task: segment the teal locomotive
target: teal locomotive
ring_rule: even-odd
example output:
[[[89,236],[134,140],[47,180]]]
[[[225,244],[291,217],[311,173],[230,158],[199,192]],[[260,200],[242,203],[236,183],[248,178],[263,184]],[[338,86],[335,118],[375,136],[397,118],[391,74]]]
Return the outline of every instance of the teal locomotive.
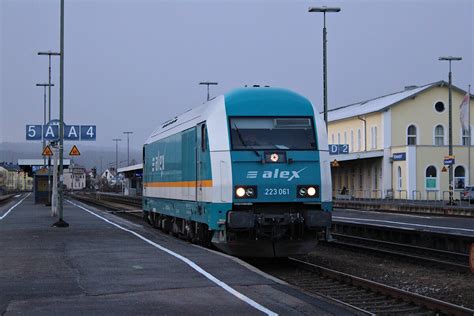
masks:
[[[143,148],[144,171],[143,176],[143,209],[145,219],[154,226],[200,244],[207,245],[211,244],[227,253],[238,256],[267,257],[282,257],[307,253],[314,250],[319,240],[328,237],[331,223],[332,207],[331,180],[326,128],[316,109],[309,100],[289,90],[266,87],[251,87],[233,90],[160,125],[147,140]]]

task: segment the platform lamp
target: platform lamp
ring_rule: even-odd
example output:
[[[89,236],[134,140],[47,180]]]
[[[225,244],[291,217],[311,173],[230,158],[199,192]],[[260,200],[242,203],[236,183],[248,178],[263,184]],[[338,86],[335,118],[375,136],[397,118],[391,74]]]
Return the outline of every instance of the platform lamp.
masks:
[[[49,60],[48,67],[48,84],[50,85],[48,89],[48,122],[52,121],[51,120],[51,86],[55,86],[51,84],[51,56],[60,56],[60,53],[56,52],[48,51],[46,52],[38,52],[37,54],[41,56],[48,56],[48,62]],[[48,156],[48,201],[47,206],[51,205],[51,171],[50,173],[51,165],[51,156]]]
[[[127,166],[131,165],[130,164],[129,155],[129,135],[134,133],[130,131],[126,131],[122,133],[127,135]]]
[[[210,93],[209,88],[210,90],[209,86],[212,85],[218,85],[218,82],[200,82],[199,85],[207,85],[207,101],[211,100],[210,99]]]
[[[37,83],[36,86],[45,88],[44,89],[44,102],[43,125],[46,125],[46,87],[49,87],[50,90],[51,86],[54,86],[54,84],[46,83]],[[45,149],[46,143],[44,139],[43,140],[43,150]],[[44,165],[42,166],[46,167],[46,159],[44,156]]]
[[[64,145],[64,0],[60,0],[60,71],[59,82],[60,80],[59,89],[59,155],[59,159],[58,200],[58,209],[59,217],[58,221],[53,224],[54,227],[67,227],[70,225],[63,220],[63,204],[64,200],[63,183],[63,173],[64,165],[63,167]]]
[[[327,42],[326,19],[326,13],[336,13],[341,11],[341,8],[337,7],[329,7],[323,6],[321,7],[310,7],[307,11],[311,13],[315,12],[319,13],[323,13],[323,91],[324,117],[324,121],[326,125],[326,130],[328,129],[328,125],[327,114],[328,110],[327,97]]]
[[[448,155],[451,157],[453,154],[452,128],[452,80],[451,61],[458,61],[462,60],[462,57],[445,56],[443,57],[439,57],[439,61],[449,61],[449,72],[448,79],[449,77],[448,88],[448,122],[448,142],[449,146]],[[453,181],[454,175],[453,177],[454,170],[452,165],[449,165],[449,205],[454,205],[453,192],[454,186]]]
[[[116,138],[111,140],[116,142],[116,162],[115,164],[116,168],[115,171],[117,176],[118,172],[118,142],[122,140],[123,139]]]

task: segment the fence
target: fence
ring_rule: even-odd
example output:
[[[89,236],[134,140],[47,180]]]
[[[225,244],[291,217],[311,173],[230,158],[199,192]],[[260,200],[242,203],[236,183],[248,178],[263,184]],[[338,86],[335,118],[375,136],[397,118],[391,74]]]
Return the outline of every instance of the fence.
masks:
[[[380,190],[356,190],[353,192],[346,190],[343,195],[338,190],[333,190],[333,197],[335,201],[349,200],[381,202],[383,201],[398,204],[403,203],[426,204],[442,206],[446,204],[450,199],[450,191],[424,190],[426,191],[414,190],[410,192],[406,190],[388,190],[384,191]],[[472,198],[469,193],[465,196],[463,191],[455,191],[452,192],[454,205],[467,207],[474,203],[474,195]]]

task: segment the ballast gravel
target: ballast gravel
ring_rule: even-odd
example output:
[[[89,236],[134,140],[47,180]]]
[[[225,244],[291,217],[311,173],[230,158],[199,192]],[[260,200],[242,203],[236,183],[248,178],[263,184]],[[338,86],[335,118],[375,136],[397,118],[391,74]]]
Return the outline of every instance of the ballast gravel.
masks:
[[[405,262],[401,259],[384,257],[379,255],[337,248],[326,245],[320,244],[316,251],[303,258],[315,264],[343,272],[388,285],[411,292],[445,301],[470,308],[474,310],[474,273],[469,273],[451,272],[440,268],[417,264],[410,262]]]

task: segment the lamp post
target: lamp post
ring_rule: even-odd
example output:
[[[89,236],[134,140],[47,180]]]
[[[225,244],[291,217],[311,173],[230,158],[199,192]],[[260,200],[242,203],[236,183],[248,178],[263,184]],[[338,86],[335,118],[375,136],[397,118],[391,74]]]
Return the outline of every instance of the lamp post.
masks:
[[[218,82],[200,82],[199,85],[207,85],[207,101],[211,100],[210,99],[210,95],[209,88],[210,85],[218,85]]]
[[[329,7],[323,6],[321,7],[310,7],[308,10],[309,13],[316,12],[323,13],[323,93],[324,115],[324,119],[326,126],[326,131],[328,128],[327,113],[328,109],[327,98],[327,42],[326,19],[326,13],[334,13],[342,11],[339,7]]]
[[[60,53],[49,51],[45,52],[38,52],[38,55],[42,56],[43,55],[47,55],[49,60],[48,73],[48,82],[49,86],[48,90],[48,122],[52,121],[51,120],[51,86],[54,86],[54,84],[51,84],[51,56],[60,56]],[[50,169],[51,165],[51,158],[52,157],[48,156],[48,203],[45,205],[51,205],[51,173]],[[44,148],[44,143],[43,146]]]
[[[122,133],[127,135],[127,166],[131,165],[130,164],[129,157],[129,135],[134,133],[130,131],[126,131]]]
[[[117,176],[118,172],[118,142],[122,140],[118,138],[113,139],[111,140],[116,142],[116,164],[115,162],[116,167],[115,170]]]
[[[43,125],[46,125],[46,87],[49,87],[50,90],[51,86],[54,86],[54,84],[46,83],[37,83],[36,86],[45,88],[44,89],[44,102]],[[43,151],[46,143],[44,139],[43,140]],[[44,165],[42,166],[46,167],[46,158],[44,158]]]
[[[451,156],[453,155],[452,127],[452,80],[451,61],[459,61],[463,59],[460,57],[446,56],[444,57],[439,57],[439,61],[449,61],[449,68],[448,99],[448,109],[449,107],[448,114],[448,121],[449,119],[448,126],[449,124],[448,131],[448,137],[449,146],[448,155]],[[449,205],[454,205],[453,194],[453,174],[454,170],[452,164],[449,167]]]
[[[61,0],[60,3],[60,82],[59,105],[59,171],[58,205],[59,217],[58,221],[53,224],[53,226],[58,227],[67,227],[70,225],[63,220],[63,161],[64,129],[64,105],[63,107],[64,100],[63,95],[64,97],[64,0]]]

